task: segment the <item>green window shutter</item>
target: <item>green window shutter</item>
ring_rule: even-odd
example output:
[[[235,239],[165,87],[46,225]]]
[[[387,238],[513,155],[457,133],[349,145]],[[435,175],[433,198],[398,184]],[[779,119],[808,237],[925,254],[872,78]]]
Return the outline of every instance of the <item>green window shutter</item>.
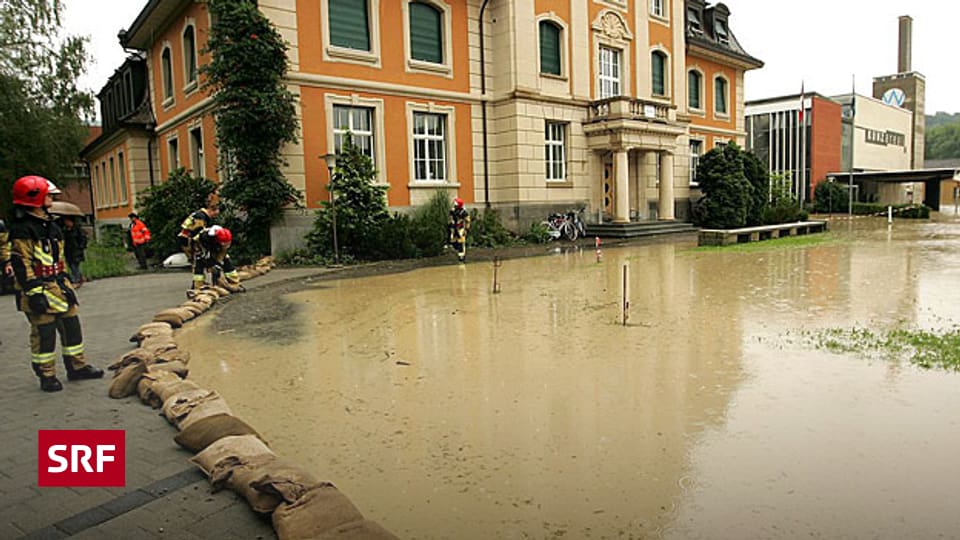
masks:
[[[420,2],[410,2],[409,7],[410,45],[412,59],[439,64],[443,61],[442,13],[438,10],[427,4]]]
[[[700,98],[701,80],[699,73],[691,70],[688,74],[688,92],[689,98],[688,103],[690,108],[697,109],[701,108]]]
[[[725,114],[727,113],[726,86],[726,81],[719,77],[715,79],[715,112]]]
[[[561,75],[560,28],[554,24],[549,22],[544,21],[539,23],[540,41],[540,72],[555,75]]]
[[[665,95],[665,58],[663,54],[655,51],[652,55],[652,73],[653,95]]]
[[[330,44],[335,46],[358,50],[371,51],[367,8],[368,0],[329,0],[328,4],[330,39]]]

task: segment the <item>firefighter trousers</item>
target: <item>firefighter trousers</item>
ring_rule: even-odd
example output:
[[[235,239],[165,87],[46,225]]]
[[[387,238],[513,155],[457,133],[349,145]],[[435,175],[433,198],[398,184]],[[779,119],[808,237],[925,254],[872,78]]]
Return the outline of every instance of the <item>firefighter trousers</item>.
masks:
[[[57,333],[60,332],[63,360],[68,373],[81,369],[86,366],[83,339],[81,326],[76,305],[71,305],[67,312],[60,314],[41,314],[25,313],[31,326],[30,341],[32,365],[36,374],[41,377],[50,377],[55,376],[55,354]]]

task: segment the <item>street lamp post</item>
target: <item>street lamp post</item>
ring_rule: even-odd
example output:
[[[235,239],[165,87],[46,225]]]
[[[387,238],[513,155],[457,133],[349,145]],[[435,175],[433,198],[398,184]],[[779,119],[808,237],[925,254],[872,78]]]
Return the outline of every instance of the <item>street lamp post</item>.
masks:
[[[336,154],[331,153],[322,156],[326,163],[329,174],[329,190],[332,216],[333,236],[334,260],[335,265],[339,265],[339,256],[337,232],[337,223],[336,200],[333,183],[337,157]]]

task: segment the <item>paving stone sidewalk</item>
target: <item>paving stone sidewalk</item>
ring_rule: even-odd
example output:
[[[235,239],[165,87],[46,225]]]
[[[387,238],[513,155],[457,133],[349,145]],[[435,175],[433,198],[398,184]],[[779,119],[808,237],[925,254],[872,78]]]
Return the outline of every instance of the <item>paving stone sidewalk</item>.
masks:
[[[103,380],[68,382],[58,354],[58,371],[65,390],[54,394],[42,393],[30,366],[28,337],[29,327],[24,316],[15,310],[13,296],[1,296],[0,305],[0,364],[5,375],[0,384],[0,538],[172,538],[237,538],[268,539],[276,537],[269,521],[254,514],[243,499],[226,490],[213,494],[206,478],[186,460],[193,455],[172,442],[176,431],[157,411],[141,403],[136,396],[116,401],[107,396],[110,372]],[[89,282],[80,289],[81,317],[88,360],[102,368],[134,346],[127,340],[140,325],[148,321],[156,311],[183,303],[190,276],[187,272],[165,271]],[[37,432],[41,429],[122,429],[126,431],[126,488],[37,488]],[[245,283],[249,289],[322,273],[320,268],[306,269],[278,269]]]

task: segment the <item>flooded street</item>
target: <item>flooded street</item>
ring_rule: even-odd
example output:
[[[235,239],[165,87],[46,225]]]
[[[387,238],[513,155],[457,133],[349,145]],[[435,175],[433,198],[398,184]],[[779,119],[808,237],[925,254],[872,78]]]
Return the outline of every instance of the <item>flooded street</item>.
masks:
[[[366,515],[405,539],[618,538],[960,538],[956,496],[960,467],[960,373],[922,370],[909,364],[816,350],[793,339],[801,330],[855,326],[880,330],[899,324],[930,329],[960,323],[960,222],[895,222],[870,219],[831,223],[830,242],[805,247],[739,251],[694,250],[691,243],[662,243],[605,249],[598,264],[592,247],[502,263],[502,294],[491,294],[493,268],[489,262],[421,269],[400,274],[317,282],[301,291],[276,298],[291,314],[283,323],[294,336],[258,332],[256,325],[228,327],[232,312],[255,300],[251,292],[179,332],[179,342],[193,354],[190,378],[224,395],[236,414],[258,429],[275,451],[337,485]],[[630,267],[630,325],[620,325],[621,266]]]

